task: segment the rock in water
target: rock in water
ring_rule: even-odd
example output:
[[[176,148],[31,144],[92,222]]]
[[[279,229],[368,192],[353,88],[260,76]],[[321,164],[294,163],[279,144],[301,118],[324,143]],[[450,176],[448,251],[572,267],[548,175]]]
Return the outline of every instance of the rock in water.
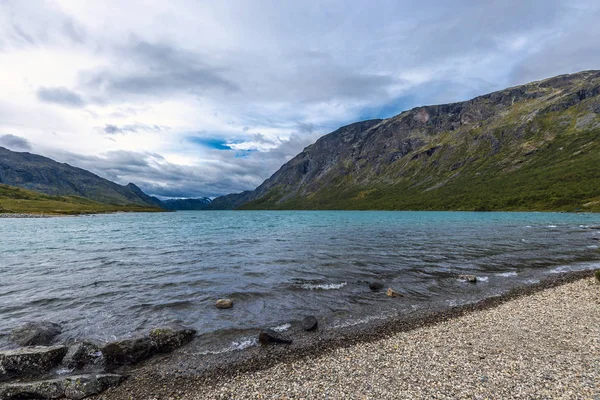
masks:
[[[79,370],[90,369],[101,364],[103,360],[102,354],[98,346],[93,343],[88,341],[84,341],[70,346],[68,351],[62,363],[66,368]]]
[[[384,285],[382,283],[378,282],[371,282],[369,285],[370,290],[375,291],[377,291],[383,289]]]
[[[302,328],[306,331],[311,331],[317,329],[318,325],[318,322],[315,316],[306,316],[302,321]]]
[[[259,333],[259,341],[262,345],[276,343],[287,344],[291,344],[292,340],[283,336],[275,331],[270,329],[266,329]]]
[[[216,303],[216,307],[220,309],[228,309],[233,307],[233,300],[229,299],[218,299]]]
[[[151,330],[149,336],[154,350],[159,353],[163,353],[172,351],[186,343],[190,342],[194,337],[196,333],[196,330],[178,326],[174,327],[168,327],[158,328]]]
[[[58,365],[66,354],[68,349],[66,346],[56,346],[48,347],[39,346],[35,347],[29,347],[16,350],[12,350],[0,352],[0,381],[14,377],[43,375]]]
[[[473,275],[461,275],[459,276],[459,280],[460,280],[471,283],[476,283],[477,281],[477,277]]]
[[[5,385],[0,388],[0,399],[28,399],[32,398],[49,399],[56,399],[65,397],[68,399],[78,400],[101,393],[107,389],[119,385],[123,380],[125,376],[113,374],[99,374],[97,375],[81,375],[41,381],[31,382],[22,382]]]
[[[101,351],[108,365],[133,365],[147,359],[153,355],[155,351],[150,338],[146,337],[129,339],[109,343],[101,349]]]
[[[400,293],[396,291],[391,288],[388,288],[387,292],[387,296],[392,297],[402,297],[404,296]]]
[[[55,323],[44,321],[40,322],[30,322],[22,326],[15,329],[11,332],[10,340],[15,343],[21,346],[46,346],[50,344],[54,338],[62,332],[61,326]]]

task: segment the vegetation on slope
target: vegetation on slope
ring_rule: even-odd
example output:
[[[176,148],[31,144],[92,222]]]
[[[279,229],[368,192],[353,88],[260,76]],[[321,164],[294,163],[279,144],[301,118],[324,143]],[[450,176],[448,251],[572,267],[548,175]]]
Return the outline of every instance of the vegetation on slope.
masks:
[[[417,108],[386,120],[363,126],[350,125],[320,139],[288,163],[252,193],[244,195],[243,209],[384,209],[429,210],[600,211],[600,71],[589,71],[582,73],[562,76],[478,97],[467,102]]]
[[[0,184],[0,213],[52,214],[61,215],[68,215],[117,212],[152,212],[163,211],[159,208],[133,205],[113,205],[96,202],[82,197],[72,196],[52,196],[11,186]]]

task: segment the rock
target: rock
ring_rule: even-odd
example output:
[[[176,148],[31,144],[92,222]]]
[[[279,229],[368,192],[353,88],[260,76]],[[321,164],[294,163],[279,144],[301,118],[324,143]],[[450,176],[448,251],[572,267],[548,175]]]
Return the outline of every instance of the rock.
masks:
[[[459,276],[459,280],[460,280],[471,283],[476,283],[477,281],[477,277],[473,275],[461,275]]]
[[[21,346],[46,346],[51,344],[52,340],[62,332],[61,326],[55,323],[44,321],[40,322],[30,322],[20,327],[16,328],[11,332],[10,339],[13,342]]]
[[[104,346],[101,350],[107,364],[108,365],[133,365],[138,363],[151,357],[155,351],[150,338],[146,337],[127,339],[110,343]]]
[[[191,341],[194,337],[197,331],[196,330],[178,326],[170,326],[166,327],[158,328],[151,330],[149,336],[154,350],[158,353],[163,353],[172,351]]]
[[[31,399],[35,398],[48,399],[57,399],[65,397],[68,399],[78,400],[101,393],[107,389],[116,386],[122,382],[125,377],[121,375],[111,374],[100,374],[96,375],[81,375],[41,381],[29,382],[22,382],[5,385],[0,388],[0,399],[14,400],[19,399]]]
[[[396,291],[391,288],[388,288],[387,291],[387,296],[392,297],[402,297],[404,296],[400,293]]]
[[[306,331],[311,331],[317,329],[318,325],[318,322],[315,316],[306,316],[302,321],[302,328]]]
[[[283,336],[275,331],[270,329],[266,329],[259,333],[259,341],[262,345],[276,343],[287,344],[291,344],[292,340]]]
[[[59,365],[61,361],[66,354],[68,349],[66,346],[53,346],[49,347],[39,346],[34,347],[28,347],[16,350],[12,350],[0,352],[0,381],[12,378],[13,377],[41,375],[48,372],[53,368]]]
[[[104,358],[98,346],[93,343],[88,341],[84,341],[70,346],[68,351],[62,362],[65,367],[72,370],[74,369],[81,370],[100,365],[102,364]]]
[[[378,282],[372,282],[368,284],[370,285],[369,286],[370,290],[375,291],[377,291],[383,289],[384,285],[382,283]]]
[[[218,299],[216,303],[216,307],[220,309],[228,309],[233,307],[233,300],[229,299]]]

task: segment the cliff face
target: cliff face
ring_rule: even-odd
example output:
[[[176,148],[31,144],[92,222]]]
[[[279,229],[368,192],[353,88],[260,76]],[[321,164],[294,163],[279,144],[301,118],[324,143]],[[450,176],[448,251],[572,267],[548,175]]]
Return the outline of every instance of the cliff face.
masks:
[[[212,207],[233,208],[300,209],[384,209],[531,210],[535,209],[570,210],[600,210],[600,71],[587,71],[575,74],[560,76],[480,96],[466,102],[419,107],[385,120],[364,121],[346,126],[321,138],[287,163],[254,191],[214,199]]]
[[[45,157],[25,152],[16,152],[0,147],[0,183],[34,191],[54,196],[79,196],[103,203],[121,205],[134,205],[159,207],[164,208],[158,199],[148,196],[133,184],[122,186],[98,176],[88,171],[55,161]]]

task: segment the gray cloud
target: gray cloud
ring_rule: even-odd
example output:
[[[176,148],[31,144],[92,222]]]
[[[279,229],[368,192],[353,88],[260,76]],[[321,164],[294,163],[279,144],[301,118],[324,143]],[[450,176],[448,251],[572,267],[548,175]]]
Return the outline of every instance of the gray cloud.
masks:
[[[82,107],[86,104],[83,99],[79,94],[64,87],[42,87],[38,89],[37,94],[38,99],[44,102],[57,104],[68,107],[78,108]]]
[[[27,139],[17,136],[10,134],[0,135],[0,146],[10,149],[14,151],[28,151],[32,148],[30,143]]]
[[[103,131],[107,134],[121,134],[143,132],[161,132],[169,129],[168,127],[160,126],[155,124],[151,125],[137,123],[135,124],[128,124],[119,126],[112,124],[105,124]]]

